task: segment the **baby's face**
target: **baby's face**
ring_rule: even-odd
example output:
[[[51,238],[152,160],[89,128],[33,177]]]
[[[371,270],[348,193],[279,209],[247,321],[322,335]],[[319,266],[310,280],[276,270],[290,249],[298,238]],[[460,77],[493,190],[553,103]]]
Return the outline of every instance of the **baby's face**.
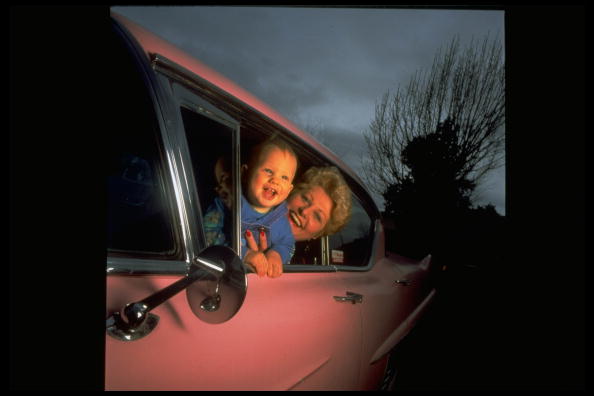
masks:
[[[260,157],[254,169],[248,169],[247,190],[246,198],[257,212],[264,213],[268,211],[273,207],[279,204],[287,198],[293,187],[292,182],[296,172],[297,164],[297,159],[290,153],[273,146],[263,150],[260,154]]]
[[[231,176],[230,172],[224,169],[222,161],[218,160],[215,166],[215,177],[217,182],[217,186],[215,186],[215,190],[227,208],[231,208],[233,198],[231,184]]]

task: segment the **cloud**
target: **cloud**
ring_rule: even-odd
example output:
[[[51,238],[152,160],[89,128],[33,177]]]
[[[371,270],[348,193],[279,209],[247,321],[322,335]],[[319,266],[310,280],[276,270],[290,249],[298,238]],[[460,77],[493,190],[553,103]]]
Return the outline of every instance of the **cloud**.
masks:
[[[361,132],[368,126],[374,114],[374,105],[384,92],[406,84],[417,69],[430,67],[437,49],[459,34],[463,46],[472,38],[480,38],[486,33],[503,35],[504,11],[462,10],[327,8],[180,6],[175,7],[132,7],[112,8],[173,43],[248,90],[298,125],[310,122],[322,124],[332,142],[329,146],[337,151],[350,151],[343,157],[357,171],[358,155],[365,155]],[[505,189],[500,176],[496,176],[493,188],[482,192],[484,198],[498,201],[497,208],[504,208]]]
[[[490,172],[486,177],[485,181],[476,188],[474,202],[476,205],[483,206],[489,204],[495,206],[497,212],[502,215],[506,215],[506,207],[505,203],[506,197],[506,175],[505,177],[506,170],[505,166],[503,166]]]

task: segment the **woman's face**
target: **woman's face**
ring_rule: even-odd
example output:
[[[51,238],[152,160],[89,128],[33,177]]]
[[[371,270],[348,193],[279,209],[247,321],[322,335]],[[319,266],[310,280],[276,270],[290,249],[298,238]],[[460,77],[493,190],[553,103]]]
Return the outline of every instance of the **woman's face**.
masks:
[[[290,196],[287,201],[288,210],[288,218],[295,240],[300,241],[307,240],[318,237],[320,232],[323,230],[330,219],[333,207],[333,202],[329,196],[321,186],[314,186],[313,188],[295,193]]]

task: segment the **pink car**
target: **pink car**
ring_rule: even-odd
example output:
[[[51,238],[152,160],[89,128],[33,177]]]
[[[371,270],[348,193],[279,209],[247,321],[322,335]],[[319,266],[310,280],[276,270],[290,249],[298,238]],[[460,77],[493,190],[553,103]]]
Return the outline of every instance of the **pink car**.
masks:
[[[113,13],[114,50],[109,61],[116,63],[121,74],[113,79],[119,90],[109,105],[122,122],[110,132],[108,182],[108,233],[105,368],[106,390],[365,390],[383,388],[393,380],[393,371],[387,366],[389,355],[422,315],[436,294],[430,271],[431,256],[417,262],[385,251],[380,213],[362,182],[342,161],[314,139],[247,92],[172,45],[121,16]],[[276,132],[293,144],[302,168],[332,165],[338,168],[354,193],[351,221],[338,233],[302,243],[312,254],[284,266],[283,275],[277,278],[259,277],[245,268],[239,257],[239,216],[232,217],[228,226],[232,234],[230,246],[207,246],[203,216],[216,194],[214,164],[221,155],[230,159],[231,196],[239,197],[239,166],[243,148]],[[233,198],[231,210],[236,213],[240,200]]]

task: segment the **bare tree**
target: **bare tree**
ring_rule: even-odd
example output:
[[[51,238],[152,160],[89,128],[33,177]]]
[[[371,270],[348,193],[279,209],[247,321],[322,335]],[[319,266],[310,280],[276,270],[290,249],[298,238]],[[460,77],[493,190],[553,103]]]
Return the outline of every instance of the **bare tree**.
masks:
[[[498,38],[491,40],[487,35],[480,44],[472,40],[466,49],[461,52],[459,37],[455,37],[443,51],[439,50],[429,71],[417,71],[405,87],[398,86],[395,93],[386,92],[376,105],[374,118],[364,136],[369,155],[361,160],[364,176],[373,191],[383,194],[389,186],[402,183],[410,174],[410,170],[402,162],[402,152],[413,139],[436,132],[440,124],[447,120],[457,126],[456,145],[457,179],[467,179],[476,186],[489,171],[502,165],[504,158],[504,134],[501,127],[504,121],[505,97],[504,63],[502,44]]]

